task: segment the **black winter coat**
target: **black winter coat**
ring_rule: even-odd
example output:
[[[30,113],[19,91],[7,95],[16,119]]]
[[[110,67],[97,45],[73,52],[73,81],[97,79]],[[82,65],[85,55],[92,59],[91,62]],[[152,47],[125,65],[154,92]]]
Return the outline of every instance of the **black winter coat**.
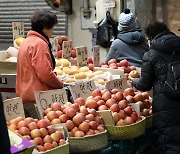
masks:
[[[144,91],[149,91],[153,86],[153,119],[152,123],[153,131],[154,147],[155,153],[160,154],[180,154],[180,99],[173,99],[168,97],[164,95],[162,91],[163,87],[163,83],[165,79],[167,71],[167,62],[158,54],[152,51],[153,50],[160,52],[171,57],[172,52],[176,50],[176,58],[180,60],[180,38],[174,34],[168,31],[166,31],[161,33],[154,38],[151,43],[150,50],[144,54],[143,58],[141,78],[133,80],[132,84],[139,90]]]

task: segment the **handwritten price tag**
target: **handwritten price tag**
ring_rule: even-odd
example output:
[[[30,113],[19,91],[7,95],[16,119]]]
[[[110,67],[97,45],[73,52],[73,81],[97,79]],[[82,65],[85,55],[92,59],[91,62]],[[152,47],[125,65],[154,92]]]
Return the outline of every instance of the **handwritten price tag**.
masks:
[[[63,58],[68,59],[71,57],[72,47],[72,41],[63,41],[62,50],[63,54]]]
[[[22,99],[18,97],[16,97],[16,98],[4,100],[4,109],[6,120],[6,121],[10,121],[10,120],[20,116],[25,117],[23,105]]]
[[[97,113],[103,120],[104,125],[106,125],[115,126],[114,119],[113,121],[112,111],[110,110],[105,110],[103,111],[97,111]]]
[[[24,22],[12,22],[13,36],[13,42],[16,38],[23,37],[24,37]]]
[[[95,84],[93,80],[89,81],[88,81],[80,83],[74,85],[70,85],[70,87],[69,85],[70,91],[74,100],[80,97],[83,97],[85,99],[91,95],[92,91],[94,91],[96,88]]]
[[[53,38],[50,38],[50,40],[52,48],[52,52],[55,58],[56,56],[57,58],[58,48],[58,40]]]
[[[125,78],[119,78],[121,79],[117,79],[109,81],[106,83],[105,88],[109,90],[116,89],[120,90],[122,93],[127,87],[127,79]]]
[[[99,46],[95,46],[93,47],[94,61],[94,65],[95,67],[99,67],[100,59],[100,47]]]
[[[88,58],[87,47],[76,47],[77,62],[79,67],[88,66]]]
[[[50,107],[53,103],[58,102],[62,105],[68,102],[67,96],[66,94],[66,90],[64,89],[55,89],[57,90],[41,91],[37,91],[34,93],[35,95],[36,102],[40,117],[43,118],[43,111]]]

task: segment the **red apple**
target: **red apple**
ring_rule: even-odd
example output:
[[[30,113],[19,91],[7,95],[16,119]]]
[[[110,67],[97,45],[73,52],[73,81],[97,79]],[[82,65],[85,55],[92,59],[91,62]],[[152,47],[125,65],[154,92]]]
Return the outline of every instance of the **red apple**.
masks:
[[[112,98],[111,98],[107,100],[106,103],[107,107],[109,107],[109,108],[114,104],[116,104],[116,100],[115,100]]]
[[[133,120],[132,118],[127,116],[124,120],[126,124],[127,125],[129,125],[135,122]]]
[[[62,50],[59,50],[57,54],[58,58],[62,58]]]
[[[89,70],[94,71],[94,64],[90,63],[89,65],[88,63]]]
[[[98,111],[108,110],[108,107],[105,105],[101,105],[100,107],[99,105]]]
[[[127,67],[129,64],[127,60],[125,58],[124,60],[122,60],[119,62],[119,66],[123,66]]]
[[[75,137],[84,137],[85,135],[83,131],[78,131],[75,133]]]
[[[85,134],[89,129],[89,124],[87,122],[83,122],[79,125],[78,129],[79,127],[79,130],[83,131]],[[75,133],[76,134],[78,131]]]
[[[47,121],[44,119],[42,119],[37,122],[38,128],[47,128],[48,124],[47,126]]]
[[[33,129],[38,129],[38,127],[36,123],[37,122],[32,122],[27,125],[30,131],[35,130]]]
[[[117,63],[116,59],[112,58],[114,59],[110,59],[108,62],[108,66],[109,65],[113,63]]]
[[[93,60],[91,56],[88,56],[88,62],[89,64],[93,64]]]
[[[127,115],[131,115],[132,112],[132,108],[129,106],[127,106],[124,110]]]
[[[102,99],[105,101],[106,101],[111,98],[111,93],[108,91],[107,91],[102,95]]]
[[[127,116],[124,110],[120,110],[119,113],[118,113],[121,119],[125,119]]]
[[[120,110],[119,106],[117,105],[119,104],[113,104],[110,108],[111,111],[114,112],[119,112]]]
[[[59,110],[60,112],[61,108],[61,107],[60,103],[56,102],[52,104],[51,107],[53,111],[58,111]]]
[[[32,130],[30,134],[31,134],[31,136],[33,139],[37,137],[41,137],[41,133],[39,129],[36,129]]]
[[[98,106],[105,105],[105,101],[104,100],[100,100],[97,102]]]
[[[81,106],[85,105],[85,101],[84,98],[80,97],[76,99],[75,102],[76,103],[80,105]]]
[[[66,111],[66,115],[71,118],[75,116],[76,114],[76,110],[73,108],[68,108]]]
[[[122,119],[120,119],[116,124],[116,126],[122,126],[126,125],[125,121]]]
[[[18,130],[22,133],[20,134],[24,136],[25,135],[30,135],[30,130],[26,127],[22,127]]]
[[[141,101],[143,101],[143,97],[141,93],[137,93],[134,97],[134,101],[136,102]]]
[[[55,133],[53,133],[50,135],[54,142],[55,140],[56,142],[59,141],[59,136]]]
[[[51,143],[45,143],[44,146],[45,150],[49,150],[53,148],[53,147]]]
[[[70,132],[75,126],[74,124],[71,120],[67,120],[66,125],[67,128]]]
[[[41,128],[39,129],[41,133],[42,138],[43,136],[44,138],[47,134],[48,136],[48,132],[46,128]]]
[[[134,89],[132,88],[127,88],[125,89],[123,94],[125,95],[123,96],[128,96],[129,95],[134,96],[135,94]]]
[[[78,114],[74,116],[72,120],[73,120],[73,121],[77,126],[84,121],[84,117],[82,115]]]
[[[72,49],[71,56],[71,57],[75,58],[76,56],[76,50]]]
[[[98,89],[97,89],[95,90],[90,94],[94,97],[99,96],[101,97],[102,95],[101,91]]]
[[[58,118],[58,116],[56,112],[54,111],[49,111],[48,115],[47,113],[47,118],[51,121],[56,118]]]
[[[142,92],[143,99],[146,100],[144,99],[149,99],[149,95],[148,92]]]
[[[98,106],[96,101],[92,99],[93,100],[90,100],[86,101],[86,105],[87,107],[96,109]]]

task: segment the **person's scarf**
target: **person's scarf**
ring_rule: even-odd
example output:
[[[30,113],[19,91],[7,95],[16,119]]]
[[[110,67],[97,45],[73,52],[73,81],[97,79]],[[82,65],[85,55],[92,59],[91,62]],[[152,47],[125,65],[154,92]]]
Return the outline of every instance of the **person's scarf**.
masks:
[[[52,53],[52,47],[48,36],[46,35],[41,31],[33,30],[35,31],[42,35],[48,42],[49,51],[51,56],[53,69],[55,69],[56,64],[55,59]]]

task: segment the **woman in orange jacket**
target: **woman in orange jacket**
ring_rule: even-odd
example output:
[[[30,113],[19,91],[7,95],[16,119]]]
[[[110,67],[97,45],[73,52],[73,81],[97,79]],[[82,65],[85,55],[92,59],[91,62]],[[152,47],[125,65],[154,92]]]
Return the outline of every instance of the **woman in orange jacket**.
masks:
[[[55,60],[52,54],[51,48],[51,44],[49,39],[53,32],[53,28],[56,23],[57,25],[57,16],[53,13],[49,11],[44,10],[40,10],[35,12],[31,19],[31,25],[32,29],[28,32],[27,37],[22,43],[19,49],[17,67],[16,90],[16,95],[22,98],[24,104],[24,108],[26,116],[30,116],[36,118],[37,117],[34,106],[35,102],[34,91],[44,91],[54,89],[62,88],[63,83],[56,75],[53,71],[55,67]]]

